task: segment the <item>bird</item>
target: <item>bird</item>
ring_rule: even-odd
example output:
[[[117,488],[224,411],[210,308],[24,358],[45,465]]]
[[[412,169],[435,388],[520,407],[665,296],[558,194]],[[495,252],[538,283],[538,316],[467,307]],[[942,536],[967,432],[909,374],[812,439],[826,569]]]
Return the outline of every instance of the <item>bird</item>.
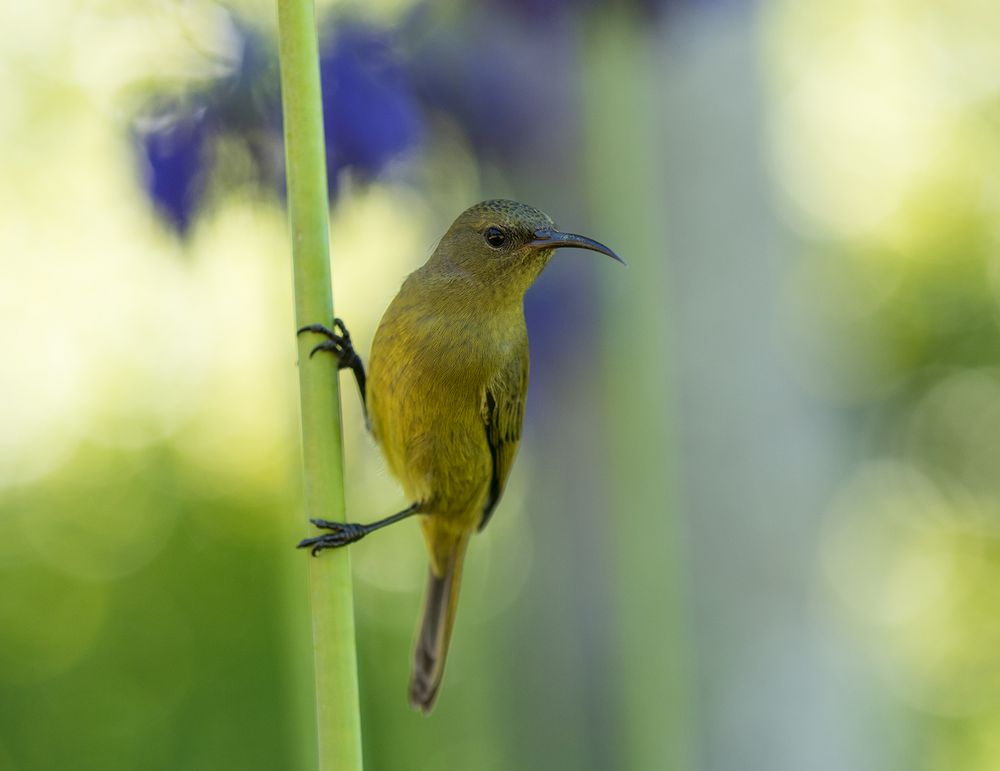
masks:
[[[335,356],[339,368],[352,370],[361,396],[366,423],[411,504],[405,510],[368,524],[310,520],[322,532],[297,544],[314,554],[355,542],[376,530],[417,514],[429,556],[427,587],[413,654],[409,691],[410,705],[426,714],[433,709],[438,695],[455,618],[464,558],[470,537],[488,524],[502,496],[520,442],[529,372],[529,345],[523,309],[523,297],[557,249],[573,247],[599,252],[625,264],[612,249],[590,238],[557,230],[551,217],[536,208],[511,200],[486,200],[463,211],[439,241],[426,263],[406,278],[375,331],[367,371],[342,320],[334,318],[333,327],[310,323],[297,331],[323,336],[309,356],[323,351]]]

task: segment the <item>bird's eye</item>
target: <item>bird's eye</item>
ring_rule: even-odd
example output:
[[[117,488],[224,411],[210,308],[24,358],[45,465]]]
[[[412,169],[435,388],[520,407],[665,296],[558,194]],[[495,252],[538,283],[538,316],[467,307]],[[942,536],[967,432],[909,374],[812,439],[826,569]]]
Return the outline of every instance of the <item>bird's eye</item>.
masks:
[[[489,226],[484,233],[484,238],[488,245],[494,248],[500,248],[506,242],[506,235],[503,230],[495,226]]]

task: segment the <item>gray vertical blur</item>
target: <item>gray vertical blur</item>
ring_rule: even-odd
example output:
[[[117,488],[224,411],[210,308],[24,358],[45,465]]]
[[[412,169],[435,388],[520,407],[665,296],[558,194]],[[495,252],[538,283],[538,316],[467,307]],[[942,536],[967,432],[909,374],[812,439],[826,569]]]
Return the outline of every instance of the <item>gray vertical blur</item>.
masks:
[[[795,258],[795,241],[778,219],[767,169],[765,102],[752,12],[700,12],[681,13],[666,27],[662,67],[667,190],[663,218],[673,288],[670,300],[675,353],[681,515],[689,538],[687,557],[695,628],[700,766],[707,769],[782,771],[887,768],[873,753],[874,732],[865,734],[863,686],[816,604],[818,533],[829,494],[839,473],[838,430],[828,409],[806,396],[794,380],[789,341],[780,321],[784,272]]]

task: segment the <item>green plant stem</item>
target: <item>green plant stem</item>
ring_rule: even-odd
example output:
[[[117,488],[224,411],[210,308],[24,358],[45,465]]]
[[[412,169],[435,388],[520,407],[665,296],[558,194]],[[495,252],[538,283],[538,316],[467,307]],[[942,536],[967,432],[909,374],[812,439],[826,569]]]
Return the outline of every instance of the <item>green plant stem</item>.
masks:
[[[312,323],[330,324],[333,316],[328,235],[328,209],[316,27],[313,0],[278,0],[278,23],[289,217],[292,242],[296,327]],[[321,558],[308,560],[315,672],[319,767],[322,771],[362,769],[362,760],[352,585],[348,551],[344,549],[324,553]],[[306,516],[344,520],[343,451],[337,366],[330,356],[308,357],[315,337],[303,334],[298,341],[304,477],[304,501]]]
[[[608,354],[601,371],[611,375],[606,387],[609,399],[620,400],[606,431],[610,500],[619,512],[657,512],[643,521],[643,539],[609,537],[609,546],[616,559],[616,633],[621,659],[612,730],[617,729],[623,768],[698,768],[689,717],[696,706],[688,681],[688,646],[682,619],[687,616],[683,603],[681,559],[676,513],[672,420],[649,420],[649,406],[671,403],[670,345],[664,340],[650,357],[650,339],[636,330],[668,328],[663,299],[668,286],[663,254],[660,169],[664,168],[662,119],[649,95],[660,90],[653,38],[636,32],[635,21],[613,10],[598,18],[586,41],[584,142],[594,226],[600,233],[616,231],[616,249],[631,263],[628,271],[602,283],[604,350]],[[628,381],[626,397],[618,374],[622,360],[635,362],[638,376]]]

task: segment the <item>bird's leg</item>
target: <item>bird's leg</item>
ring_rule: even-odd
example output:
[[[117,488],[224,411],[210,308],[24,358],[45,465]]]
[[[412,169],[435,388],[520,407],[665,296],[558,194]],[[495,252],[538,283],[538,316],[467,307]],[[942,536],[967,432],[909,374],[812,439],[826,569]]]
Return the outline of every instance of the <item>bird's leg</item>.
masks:
[[[366,373],[361,359],[354,349],[349,332],[341,319],[335,318],[332,323],[337,332],[321,324],[313,324],[304,326],[298,330],[297,334],[308,332],[320,334],[328,339],[318,344],[310,351],[310,358],[318,352],[322,351],[332,353],[336,358],[338,365],[338,369],[350,368],[354,375],[360,395],[365,416],[366,424],[368,420],[366,397]]]
[[[349,523],[342,523],[319,519],[310,519],[311,523],[317,527],[331,532],[302,540],[296,548],[310,548],[311,554],[315,557],[322,549],[341,547],[359,540],[371,532],[404,519],[419,512],[420,506],[417,502],[406,509],[393,515],[369,524]]]

